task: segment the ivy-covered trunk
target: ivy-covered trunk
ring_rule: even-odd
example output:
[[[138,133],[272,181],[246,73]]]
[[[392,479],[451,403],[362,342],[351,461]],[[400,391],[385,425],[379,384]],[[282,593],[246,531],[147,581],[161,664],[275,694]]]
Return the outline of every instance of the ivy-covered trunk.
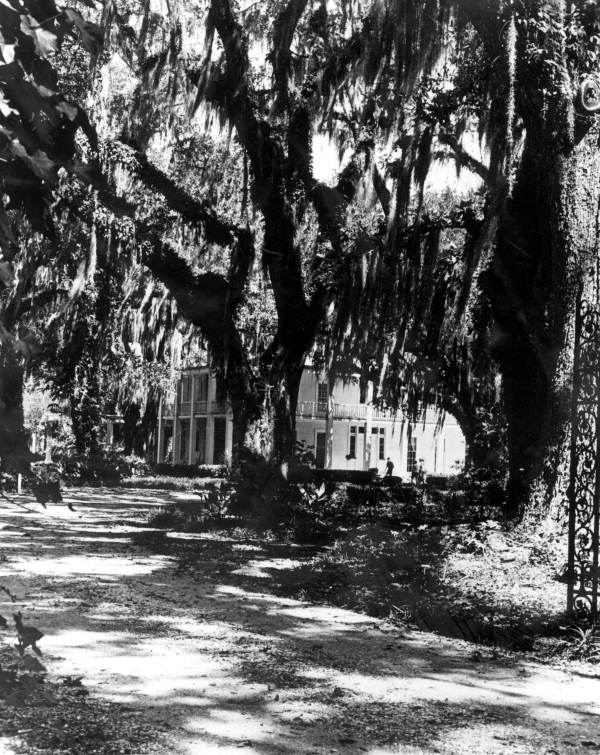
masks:
[[[233,414],[233,444],[232,465],[236,468],[250,459],[261,460],[265,465],[274,466],[280,465],[294,455],[296,436],[295,420],[299,387],[304,364],[286,370],[287,377],[282,379],[267,376],[260,381],[261,389],[250,393],[230,394]]]
[[[507,202],[501,220],[493,269],[484,274],[482,282],[490,298],[497,329],[495,352],[501,368],[508,430],[509,470],[507,515],[517,519],[531,513],[542,515],[561,509],[565,501],[568,463],[570,407],[572,388],[574,323],[578,288],[595,297],[600,231],[597,220],[600,203],[600,151],[597,146],[600,132],[596,123],[579,133],[573,133],[572,102],[557,96],[553,108],[529,112],[523,158],[512,196]]]

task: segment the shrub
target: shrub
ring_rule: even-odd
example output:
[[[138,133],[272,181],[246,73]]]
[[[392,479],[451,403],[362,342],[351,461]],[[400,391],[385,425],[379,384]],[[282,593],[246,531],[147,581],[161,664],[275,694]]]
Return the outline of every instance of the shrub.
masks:
[[[130,477],[144,477],[150,475],[150,464],[144,459],[135,455],[121,457],[121,474]]]
[[[231,496],[232,488],[227,482],[217,482],[207,485],[198,492],[201,497],[201,501],[191,501],[174,504],[168,504],[150,519],[149,525],[157,528],[172,529],[189,532],[198,532],[226,522],[230,525],[239,523],[226,515]]]
[[[196,465],[159,463],[154,465],[153,469],[156,475],[175,477],[191,477],[200,478],[198,477],[222,478],[227,476],[228,470],[227,465]]]
[[[129,473],[130,467],[125,458],[111,448],[102,448],[98,451],[88,455],[78,454],[71,454],[62,458],[60,462],[63,480],[71,484],[101,484],[118,485],[122,476]]]

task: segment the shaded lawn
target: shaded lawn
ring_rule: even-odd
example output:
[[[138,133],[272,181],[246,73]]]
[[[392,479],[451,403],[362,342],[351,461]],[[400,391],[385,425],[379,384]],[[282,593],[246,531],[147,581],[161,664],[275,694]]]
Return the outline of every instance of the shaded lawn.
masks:
[[[549,670],[530,684],[518,657],[476,662],[468,645],[400,631],[360,615],[301,603],[278,596],[277,576],[300,567],[316,551],[247,537],[148,531],[143,525],[149,510],[161,504],[158,499],[95,491],[74,494],[75,518],[62,509],[44,517],[19,510],[0,511],[3,540],[2,580],[8,579],[26,616],[47,633],[42,643],[45,664],[61,673],[80,673],[94,695],[64,703],[52,687],[40,708],[7,706],[1,712],[24,752],[56,753],[121,752],[223,752],[240,746],[256,753],[387,752],[543,752],[555,741],[578,752],[583,728],[600,741],[591,719],[600,684],[583,678],[564,695],[564,678]],[[95,700],[115,724],[99,738],[85,728]],[[129,724],[146,730],[145,742],[126,736]],[[55,741],[34,722],[36,715],[57,730]],[[64,725],[74,736],[62,736]]]
[[[173,530],[168,537],[162,533],[144,534],[141,541],[160,552],[176,552],[183,568],[217,559],[217,569],[231,569],[240,581],[252,585],[253,573],[279,595],[355,609],[372,616],[466,640],[525,650],[535,649],[542,658],[562,648],[566,586],[556,579],[566,561],[566,536],[557,525],[546,523],[535,528],[508,528],[494,520],[447,526],[424,524],[392,530],[369,512],[367,522],[357,527],[342,528],[332,547],[285,544],[262,538],[256,559],[242,573],[234,571],[243,558],[228,545],[228,537],[252,543],[252,529],[239,528],[239,519],[226,528],[211,529],[211,522],[199,522],[194,504],[182,502],[172,505],[165,517],[157,516],[155,522],[183,526],[187,523],[213,533],[213,539],[196,540],[194,544],[173,545],[184,536]],[[270,569],[268,560],[286,555],[295,561]]]

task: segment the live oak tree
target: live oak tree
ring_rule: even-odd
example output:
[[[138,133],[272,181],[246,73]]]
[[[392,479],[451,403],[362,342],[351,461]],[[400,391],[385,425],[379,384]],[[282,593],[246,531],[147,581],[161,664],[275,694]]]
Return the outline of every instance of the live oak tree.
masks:
[[[596,3],[528,0],[513,2],[386,3],[387,18],[405,67],[398,82],[410,96],[399,106],[403,118],[410,123],[399,167],[422,187],[435,150],[445,143],[458,164],[471,166],[484,179],[485,203],[480,223],[470,222],[459,263],[460,279],[449,293],[434,279],[441,262],[435,227],[416,243],[405,212],[390,232],[408,240],[397,245],[404,259],[397,277],[403,326],[393,335],[401,342],[398,357],[427,354],[427,337],[445,336],[452,349],[458,349],[458,368],[466,366],[473,382],[486,381],[473,346],[483,336],[487,341],[484,351],[495,359],[501,377],[509,459],[508,515],[515,516],[534,510],[544,513],[564,500],[573,355],[573,326],[578,288],[595,298],[599,230],[595,219],[600,195],[598,164],[598,65],[600,17]],[[482,161],[475,160],[461,139],[469,125],[474,125],[485,143],[487,157]],[[445,33],[446,58],[432,62],[430,50]],[[442,339],[438,352],[444,384],[448,352]],[[415,74],[426,90],[414,88]],[[417,322],[416,346],[410,343]],[[460,338],[448,337],[453,326]],[[417,223],[424,218],[417,208]]]
[[[234,408],[236,448],[258,434],[247,431],[258,425],[270,430],[275,459],[291,452],[297,389],[303,365],[318,333],[326,332],[331,360],[350,328],[362,330],[363,363],[388,360],[380,383],[392,401],[400,401],[407,383],[430,380],[429,395],[457,413],[493,401],[499,385],[488,358],[492,356],[499,371],[509,454],[509,514],[518,515],[535,505],[544,512],[559,496],[567,439],[574,307],[578,287],[591,291],[597,248],[598,167],[596,93],[587,79],[598,65],[598,18],[595,3],[554,0],[417,0],[364,3],[299,0],[246,4],[217,0],[195,7],[175,6],[162,17],[146,5],[106,7],[103,20],[138,83],[126,123],[100,145],[81,108],[71,108],[56,91],[49,56],[72,29],[96,53],[100,30],[73,12],[15,0],[1,5],[0,25],[11,57],[0,69],[0,85],[5,97],[0,123],[7,131],[2,178],[9,210],[27,213],[40,232],[49,230],[50,193],[57,184],[59,167],[95,192],[96,201],[125,223],[144,263],[170,290],[183,314],[202,330]],[[175,179],[171,166],[152,161],[152,139],[190,124],[192,115],[216,113],[241,147],[240,212],[225,217]],[[427,209],[427,184],[442,150],[460,166],[482,176],[481,204],[431,214]],[[253,363],[239,321],[257,253],[271,285],[276,319],[274,338],[263,340],[258,360]],[[319,132],[332,138],[346,154],[336,187],[316,180],[311,162],[314,137]],[[115,173],[125,168],[141,188],[159,198],[146,213],[141,189],[128,198],[115,190]],[[178,222],[196,230],[195,257],[167,231]],[[464,137],[470,126],[482,136],[484,157],[475,160]],[[1,225],[6,266],[16,243],[9,216]],[[308,253],[297,240],[308,216],[317,230]],[[202,255],[223,249],[221,268],[197,267]],[[36,211],[41,197],[49,209],[41,219]],[[461,233],[458,243],[447,242],[451,232]]]

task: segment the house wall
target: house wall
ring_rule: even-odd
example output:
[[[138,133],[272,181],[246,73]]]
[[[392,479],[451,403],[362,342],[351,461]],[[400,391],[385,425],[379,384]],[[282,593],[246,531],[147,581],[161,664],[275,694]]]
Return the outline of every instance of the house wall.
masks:
[[[395,415],[360,401],[360,388],[358,382],[336,383],[329,400],[318,393],[318,384],[326,382],[308,367],[304,373],[300,384],[296,422],[297,440],[304,443],[324,467],[346,470],[364,470],[375,468],[384,475],[388,458],[394,463],[394,475],[408,480],[415,465],[421,465],[427,474],[449,475],[457,471],[457,462],[464,465],[465,451],[464,437],[454,418],[448,415],[440,428],[434,411],[428,411],[424,421],[411,423],[399,412]],[[230,409],[216,406],[216,382],[212,374],[209,378],[208,400],[199,406],[193,396],[182,394],[181,381],[178,387],[178,401],[165,399],[161,419],[161,439],[157,458],[175,463],[203,463],[196,449],[196,431],[204,426],[205,463],[222,463],[216,458],[215,439],[215,420],[217,416],[225,418],[226,438],[224,462],[229,463],[231,456],[233,423]],[[208,373],[208,367],[186,372],[186,377]],[[173,431],[173,441],[167,440]],[[380,452],[380,439],[384,445]]]

